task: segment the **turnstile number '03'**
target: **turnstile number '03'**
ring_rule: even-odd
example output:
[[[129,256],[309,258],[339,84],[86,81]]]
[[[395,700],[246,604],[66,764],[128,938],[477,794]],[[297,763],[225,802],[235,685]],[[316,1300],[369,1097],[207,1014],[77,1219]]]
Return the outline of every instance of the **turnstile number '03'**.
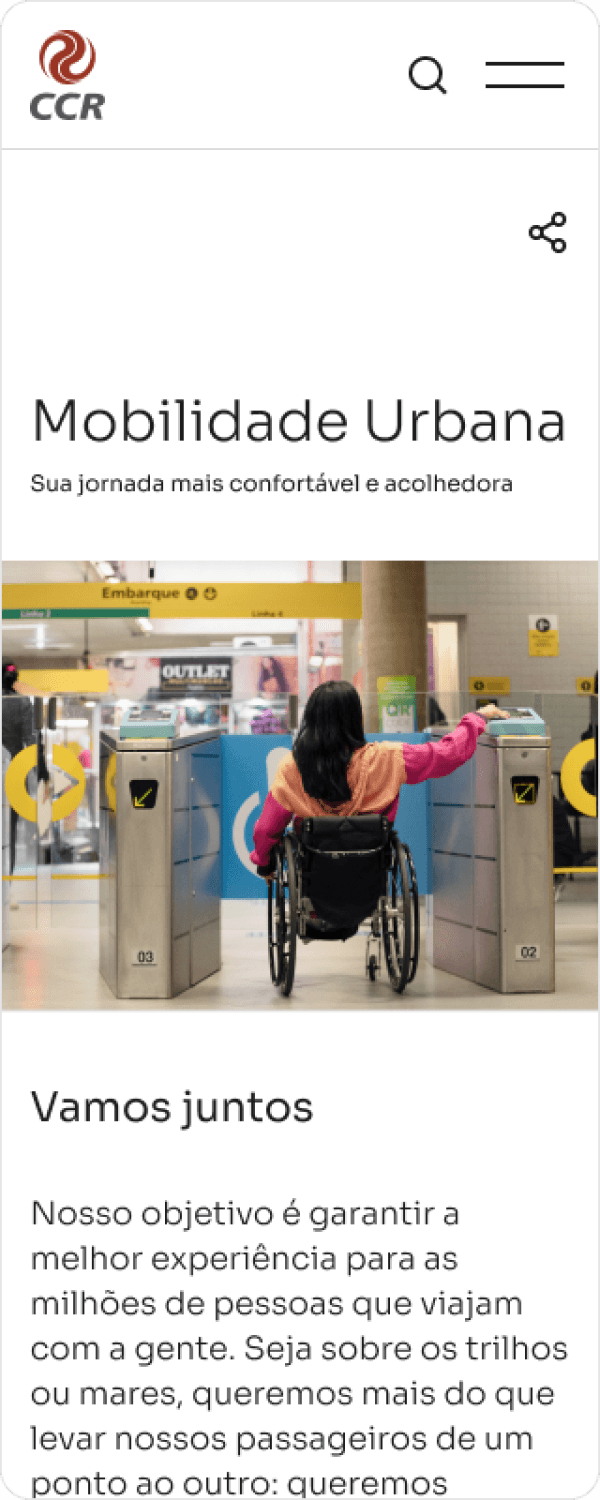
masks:
[[[132,964],[136,966],[142,966],[147,967],[152,966],[156,966],[157,960],[155,951],[147,949],[135,950],[132,959]]]

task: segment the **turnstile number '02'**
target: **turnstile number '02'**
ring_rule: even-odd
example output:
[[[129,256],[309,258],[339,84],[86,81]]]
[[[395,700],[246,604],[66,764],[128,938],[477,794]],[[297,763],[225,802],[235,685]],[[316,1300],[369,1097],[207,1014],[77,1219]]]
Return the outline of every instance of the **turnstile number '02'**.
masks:
[[[152,966],[156,966],[157,960],[156,951],[147,949],[135,950],[132,959],[133,966],[142,966],[147,967]]]
[[[517,944],[515,954],[517,961],[530,960],[539,960],[541,957],[541,952],[540,945],[532,944]]]

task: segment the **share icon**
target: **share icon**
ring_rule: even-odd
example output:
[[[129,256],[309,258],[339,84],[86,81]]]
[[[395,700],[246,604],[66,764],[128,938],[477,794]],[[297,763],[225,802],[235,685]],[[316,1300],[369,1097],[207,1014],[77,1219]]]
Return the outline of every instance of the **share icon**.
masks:
[[[544,240],[549,243],[554,253],[563,253],[567,247],[566,238],[550,234],[547,231],[553,228],[562,228],[566,223],[566,214],[557,211],[545,225],[533,224],[529,230],[530,238],[537,241]]]

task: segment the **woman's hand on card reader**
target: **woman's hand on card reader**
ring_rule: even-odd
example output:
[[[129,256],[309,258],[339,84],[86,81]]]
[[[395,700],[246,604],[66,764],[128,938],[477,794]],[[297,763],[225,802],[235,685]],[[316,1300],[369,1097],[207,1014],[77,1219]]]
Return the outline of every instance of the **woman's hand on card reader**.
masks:
[[[494,719],[507,719],[511,717],[510,712],[499,708],[495,705],[490,704],[477,710],[478,714],[487,721]]]

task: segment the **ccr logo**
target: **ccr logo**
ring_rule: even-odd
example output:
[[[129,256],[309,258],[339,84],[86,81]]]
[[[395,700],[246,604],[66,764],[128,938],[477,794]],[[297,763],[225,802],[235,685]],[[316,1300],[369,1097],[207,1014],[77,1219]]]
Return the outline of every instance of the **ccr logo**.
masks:
[[[53,34],[43,42],[39,55],[40,65],[44,73],[56,83],[69,85],[78,84],[90,74],[96,63],[96,53],[93,43],[78,32],[64,29]],[[100,120],[102,116],[101,110],[106,98],[100,94],[68,92],[57,95],[49,93],[38,94],[30,101],[30,112],[36,120],[48,121],[55,115],[61,120],[68,121],[94,119]]]
[[[42,70],[57,83],[69,85],[80,82],[92,71],[96,58],[95,48],[89,39],[83,37],[78,32],[65,30],[56,33],[45,40],[41,47],[39,57]],[[89,61],[86,66],[75,72],[73,65],[82,61],[89,52]],[[60,51],[52,50],[58,42]]]

